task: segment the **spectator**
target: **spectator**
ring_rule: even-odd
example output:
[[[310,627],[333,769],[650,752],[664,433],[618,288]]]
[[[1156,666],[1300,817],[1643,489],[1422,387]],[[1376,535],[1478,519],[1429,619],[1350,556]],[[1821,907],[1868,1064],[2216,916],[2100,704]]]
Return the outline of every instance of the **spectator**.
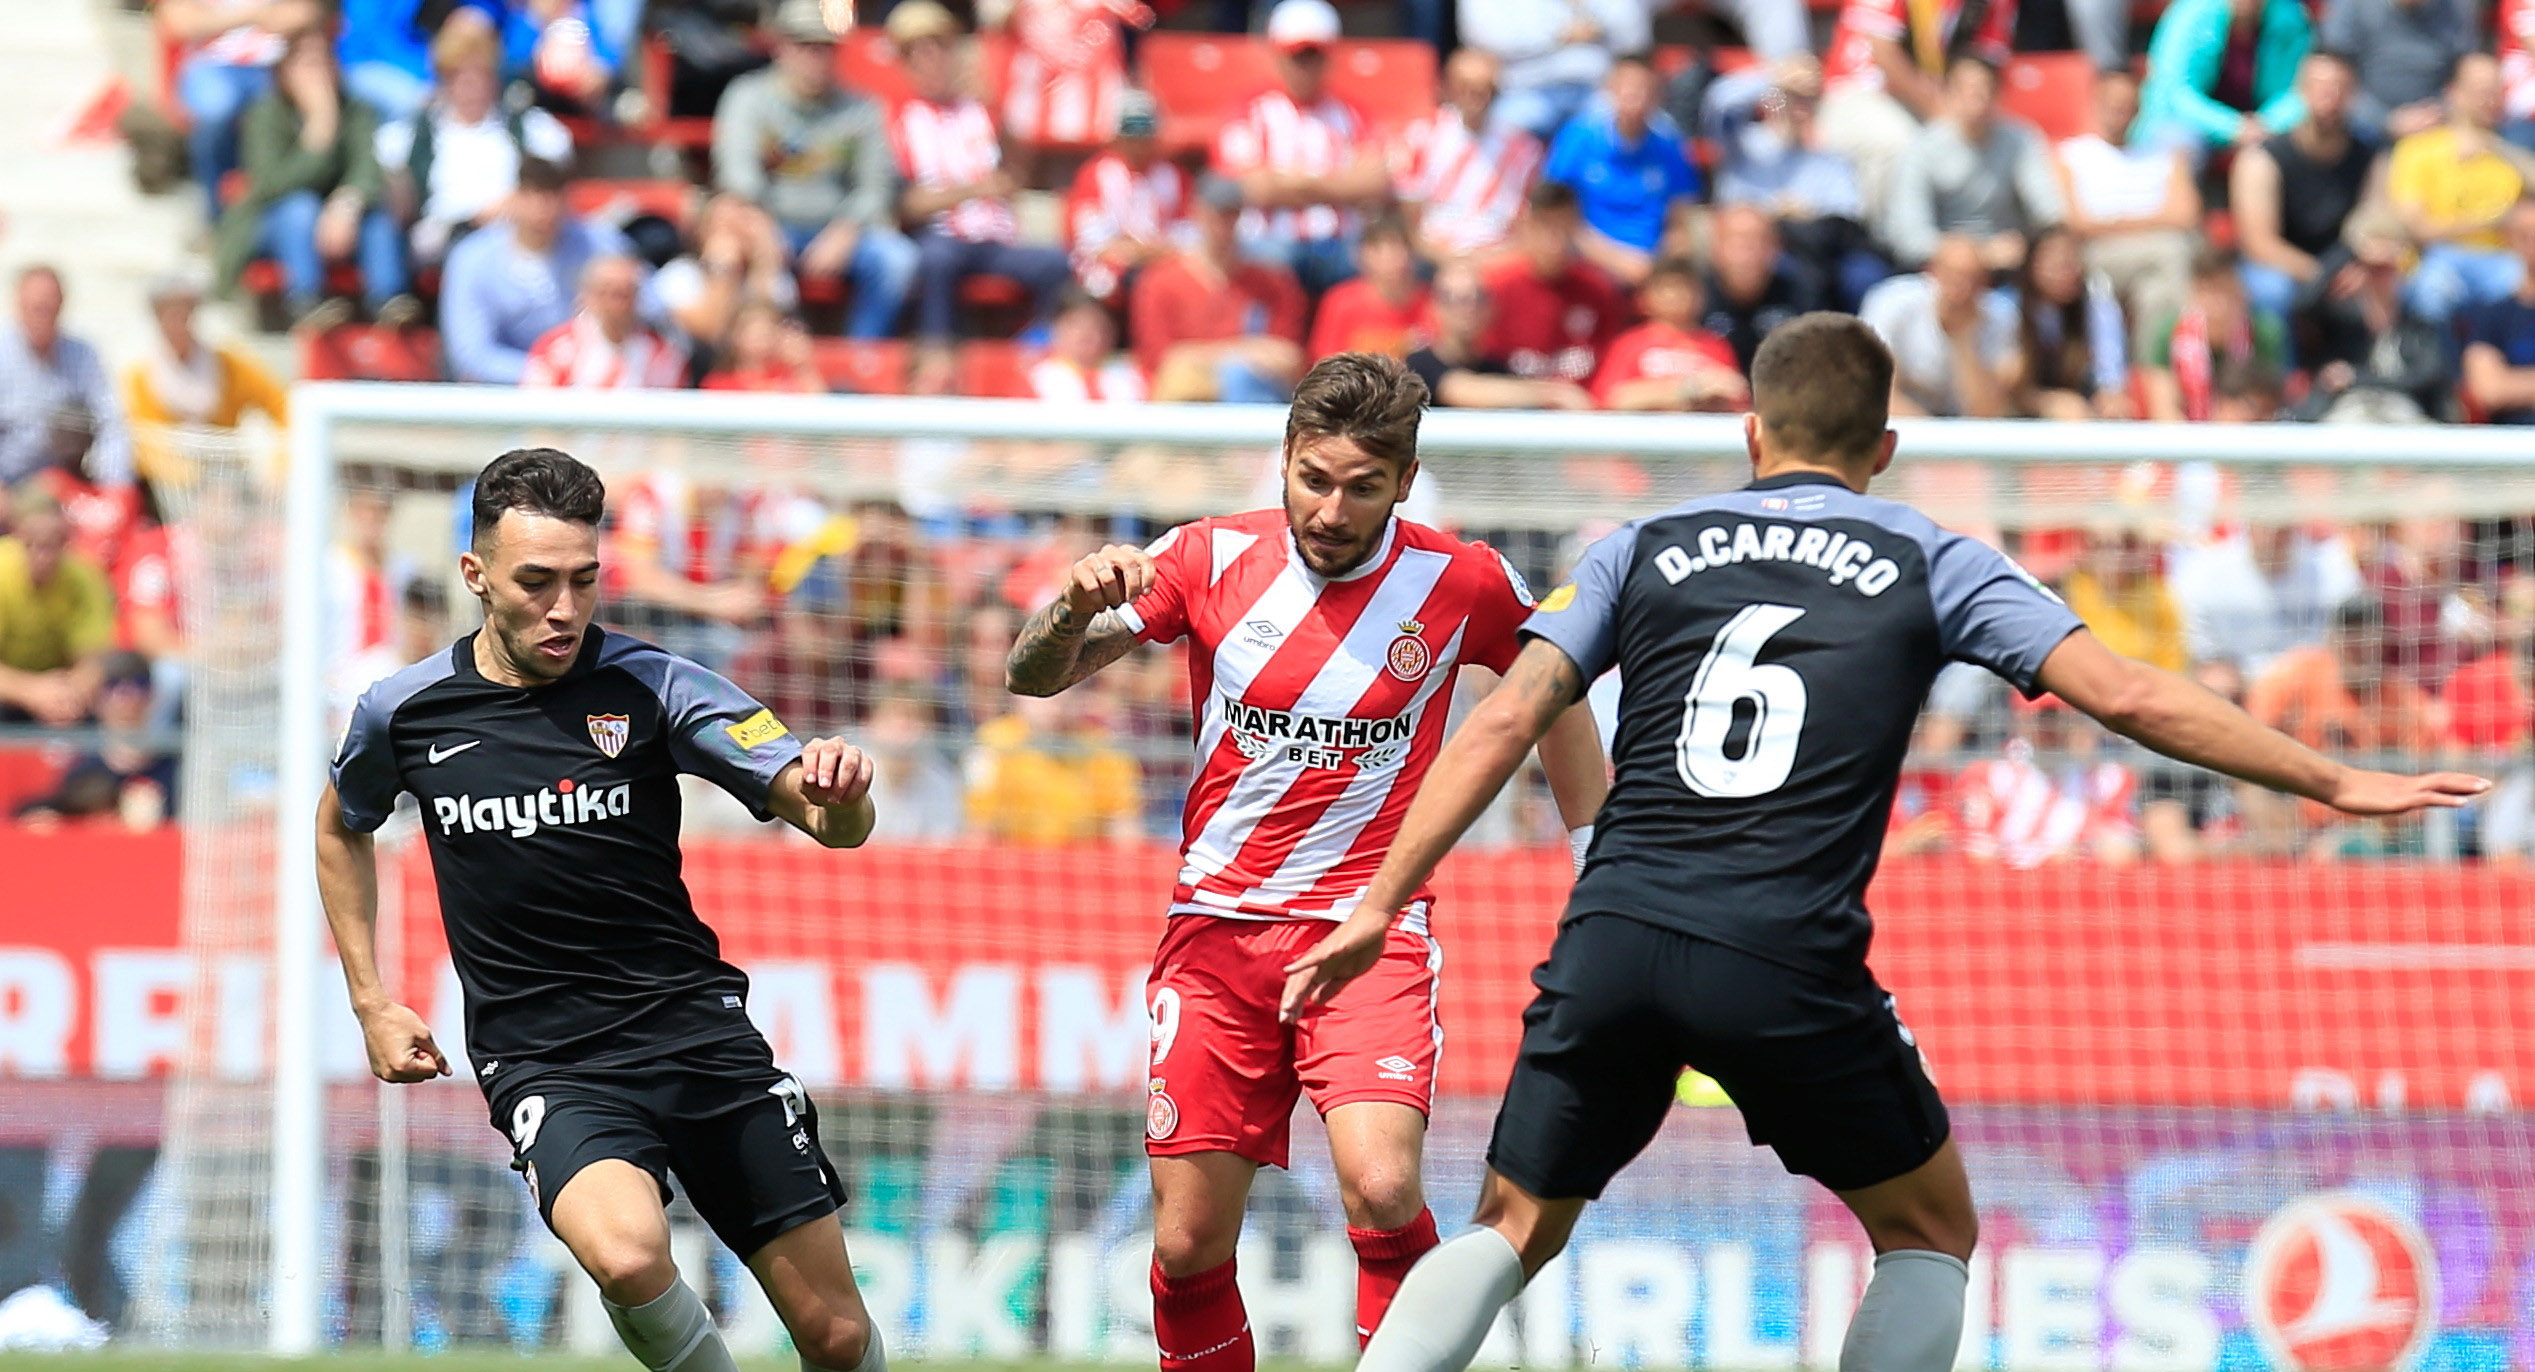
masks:
[[[1939,239],[1922,272],[1890,279],[1869,292],[1859,315],[1880,334],[1895,355],[1892,409],[1895,414],[1997,418],[2009,413],[2010,381],[2017,364],[2019,327],[2013,302],[1989,291],[1980,246],[1967,236],[1947,235]]]
[[[2230,204],[2244,260],[2241,271],[2247,293],[2258,310],[2285,318],[2303,287],[2318,278],[2319,260],[2339,244],[2345,223],[2365,196],[2377,148],[2350,129],[2348,113],[2355,89],[2355,73],[2348,56],[2324,48],[2310,52],[2301,64],[2296,84],[2306,112],[2292,128],[2239,150],[2230,172]]]
[[[1242,223],[1245,252],[1287,266],[1314,297],[1355,273],[1352,243],[1359,226],[1353,206],[1385,197],[1390,189],[1387,168],[1358,111],[1326,90],[1329,49],[1339,36],[1339,20],[1327,0],[1280,0],[1269,19],[1266,36],[1275,49],[1280,86],[1256,96],[1223,124],[1213,147],[1214,170],[1238,183],[1251,210]]]
[[[766,208],[781,229],[801,278],[850,280],[854,295],[846,321],[847,336],[869,339],[891,337],[917,271],[917,249],[897,228],[897,170],[885,117],[877,105],[839,89],[835,77],[834,39],[815,0],[783,0],[768,27],[775,48],[773,65],[731,81],[714,113],[712,158],[718,187]]]
[[[490,37],[498,34],[506,0],[339,0],[337,53],[347,90],[389,122],[408,120],[424,108],[431,93],[430,49],[440,34],[453,27],[475,29]]]
[[[236,168],[238,123],[246,108],[271,88],[271,70],[292,33],[319,25],[327,16],[318,0],[157,0],[154,17],[161,36],[181,48],[174,93],[189,122],[188,151],[192,170],[207,199],[209,219],[217,220],[221,212],[220,185],[226,173]]]
[[[1580,243],[1583,225],[1575,191],[1560,182],[1544,180],[1530,192],[1526,217],[1518,227],[1513,253],[1490,264],[1485,277],[1495,316],[1484,352],[1506,359],[1517,375],[1585,383],[1592,375],[1601,354],[1628,321],[1630,309],[1621,291],[1602,270],[1583,260]]]
[[[1224,178],[1207,175],[1196,188],[1198,247],[1152,264],[1137,279],[1130,300],[1130,334],[1140,367],[1153,379],[1154,399],[1173,401],[1214,400],[1249,403],[1283,403],[1303,369],[1302,346],[1306,301],[1293,273],[1277,265],[1247,260],[1239,252],[1238,225],[1244,199],[1240,186]]]
[[[1654,264],[1638,291],[1638,303],[1647,320],[1619,335],[1605,355],[1593,383],[1594,399],[1604,410],[1737,412],[1748,405],[1750,391],[1729,343],[1697,325],[1704,308],[1699,268],[1687,258],[1668,258]]]
[[[658,467],[609,490],[615,522],[606,547],[607,621],[710,666],[726,666],[740,650],[743,628],[763,621],[772,605],[769,576],[780,539],[779,504],[757,490],[698,483],[673,470]]]
[[[2210,150],[2230,146],[2245,149],[2296,126],[2306,114],[2295,79],[2313,37],[2304,0],[2174,0],[2159,18],[2149,47],[2140,119],[2132,131],[2133,139],[2147,146],[2174,146],[2199,163]]]
[[[0,538],[0,721],[25,720],[65,728],[87,718],[103,680],[102,659],[113,646],[117,624],[106,572],[70,547],[72,529],[59,503],[39,488],[20,486],[10,503],[12,534]]]
[[[2503,220],[2508,241],[2523,268],[2516,289],[2503,299],[2468,310],[2465,316],[2465,345],[2463,353],[2463,396],[2489,423],[2535,425],[2535,198],[2521,198]]]
[[[2067,226],[2083,248],[2086,268],[2106,279],[2134,319],[2154,319],[2175,308],[2186,293],[2192,254],[2204,210],[2188,159],[2170,146],[2141,146],[2128,138],[2138,110],[2138,82],[2126,69],[2098,72],[2093,90],[2097,132],[2061,141],[2054,162],[2068,214]]]
[[[908,187],[899,201],[899,212],[925,226],[916,235],[916,337],[933,343],[958,333],[960,288],[971,276],[1000,276],[1027,287],[1043,318],[1073,275],[1073,266],[1058,249],[1021,242],[1021,225],[1012,212],[1012,193],[1018,185],[1003,165],[1003,145],[984,103],[959,93],[959,21],[932,0],[904,0],[889,12],[889,35],[915,87],[915,97],[900,104],[890,126]]]
[[[190,460],[160,431],[177,427],[235,430],[249,411],[260,411],[277,427],[288,423],[288,392],[282,383],[248,351],[234,345],[209,346],[198,338],[193,324],[203,291],[191,277],[170,273],[151,282],[147,297],[157,328],[143,355],[126,366],[122,378],[122,396],[130,421],[145,430],[133,447],[141,478],[154,484],[181,487],[191,482]]]
[[[573,154],[573,137],[553,115],[532,106],[505,111],[501,104],[500,52],[494,35],[475,24],[446,25],[431,46],[431,61],[439,83],[431,102],[410,118],[382,124],[376,137],[375,156],[398,216],[410,225],[408,238],[416,263],[435,264],[443,261],[454,238],[493,222],[517,185],[520,165],[528,157],[568,166]]]
[[[2362,598],[2337,611],[2327,644],[2293,649],[2281,655],[2249,685],[2245,708],[2254,718],[2313,747],[2329,747],[2341,752],[2423,754],[2434,747],[2444,728],[2438,704],[2409,679],[2385,669],[2382,658],[2387,627],[2378,608]],[[2249,822],[2274,850],[2285,846],[2291,803],[2284,798],[2248,789],[2243,795]],[[2310,800],[2294,807],[2308,825],[2319,828],[2339,822],[2336,814]],[[2328,853],[2348,836],[2328,830],[2316,849]]]
[[[2530,718],[2535,718],[2535,579],[2520,575],[2505,587],[2491,651],[2453,671],[2441,691],[2450,746],[2468,751],[2478,769],[2487,769],[2499,779],[2491,795],[2475,810],[2479,851],[2487,861],[2515,865],[2535,856],[2535,767],[2529,767],[2526,751]]]
[[[1499,94],[1501,63],[1476,47],[1463,47],[1447,58],[1442,71],[1442,103],[1434,113],[1412,125],[1405,138],[1395,191],[1414,227],[1414,242],[1420,256],[1435,262],[1494,249],[1507,239],[1545,155],[1541,141],[1519,125],[1491,119]]]
[[[19,269],[15,283],[16,327],[0,332],[0,484],[15,483],[50,462],[53,417],[67,406],[85,411],[97,427],[89,464],[100,482],[111,485],[131,480],[132,450],[122,411],[96,349],[84,340],[61,332],[60,322],[65,296],[61,275],[51,266],[32,265]]]
[[[455,381],[510,385],[519,383],[533,344],[572,317],[574,296],[585,267],[593,258],[627,252],[623,237],[611,228],[567,216],[563,193],[565,174],[556,165],[531,158],[520,166],[519,184],[498,222],[464,239],[452,249],[443,280],[440,309],[445,351]]]
[[[717,352],[717,367],[703,380],[703,389],[779,393],[822,394],[829,390],[815,363],[812,339],[803,322],[767,301],[752,299],[738,307],[725,346]]]
[[[2285,378],[2280,367],[2255,355],[2222,355],[2214,369],[2208,418],[2211,423],[2236,424],[2273,422],[2284,418]]]
[[[1337,352],[1364,351],[1405,358],[1415,330],[1427,311],[1428,291],[1419,276],[1406,225],[1398,216],[1386,214],[1374,220],[1365,231],[1360,248],[1361,275],[1332,288],[1321,302],[1315,316],[1308,352],[1313,362]]]
[[[315,314],[325,294],[327,263],[358,258],[365,302],[380,323],[399,328],[419,316],[419,304],[407,293],[403,240],[384,204],[384,184],[375,155],[378,114],[340,88],[329,41],[320,30],[305,30],[292,38],[274,70],[274,88],[248,109],[240,135],[247,190],[220,220],[216,254],[223,290],[234,289],[247,262],[259,253],[274,256],[281,264],[288,307],[294,319],[320,326],[342,321],[341,306]]]
[[[1782,254],[1778,227],[1766,213],[1752,206],[1736,205],[1719,209],[1710,222],[1710,272],[1703,291],[1707,304],[1702,327],[1728,341],[1742,371],[1747,375],[1760,341],[1780,323],[1822,306],[1810,276],[1792,269]]]
[[[428,577],[417,576],[406,585],[400,608],[398,662],[405,663],[420,661],[448,648],[453,635],[446,588],[442,582]]]
[[[2408,303],[2430,322],[2444,327],[2462,307],[2503,299],[2517,284],[2522,265],[2508,250],[2499,222],[2528,189],[2528,154],[2501,141],[2496,132],[2501,110],[2497,61],[2483,53],[2458,60],[2447,86],[2448,122],[2398,141],[2388,157],[2386,196],[2421,252],[2407,289]]]
[[[1651,44],[1650,6],[1643,0],[1458,0],[1458,26],[1461,43],[1492,56],[1500,64],[1503,93],[1493,116],[1499,123],[1527,131],[1546,142],[1586,105],[1610,70],[1614,54],[1644,52]]]
[[[876,817],[871,839],[885,843],[944,843],[959,837],[964,815],[963,789],[957,772],[944,757],[934,737],[930,710],[921,696],[904,687],[882,691],[860,736],[875,762],[873,785]]]
[[[1144,376],[1131,360],[1117,353],[1117,330],[1107,307],[1088,295],[1077,291],[1061,303],[1052,325],[1049,353],[1032,366],[1027,377],[1034,397],[1042,401],[1138,403],[1149,396]]]
[[[1586,230],[1580,242],[1586,259],[1630,286],[1642,281],[1677,209],[1702,191],[1701,179],[1689,161],[1682,132],[1657,107],[1658,83],[1645,59],[1629,55],[1613,62],[1606,83],[1606,99],[1573,118],[1552,142],[1543,178],[1573,188],[1582,208]]]
[[[135,483],[101,484],[94,479],[89,463],[95,448],[95,423],[87,411],[74,405],[57,412],[52,424],[53,440],[50,464],[34,473],[21,489],[37,489],[55,499],[70,525],[72,550],[100,568],[111,571],[118,566],[126,540],[133,534],[142,516],[140,489]]]
[[[1134,760],[1113,742],[1111,696],[1097,691],[1085,700],[1059,705],[1047,698],[1011,697],[1005,713],[980,725],[963,767],[969,826],[977,837],[1035,847],[1134,842],[1141,838],[1140,776]]]
[[[531,347],[519,383],[527,387],[587,389],[674,388],[684,383],[687,364],[685,351],[647,327],[641,319],[641,268],[636,258],[611,253],[591,259],[583,269],[576,316],[546,333]]]
[[[2251,363],[2276,376],[2285,366],[2284,330],[2280,319],[2249,305],[2232,253],[2206,248],[2195,257],[2191,289],[2183,307],[2150,324],[2142,334],[2141,360],[2148,417],[2160,421],[2212,419],[2213,378],[2229,362]]]
[[[2100,734],[2056,696],[2013,698],[2013,730],[2000,757],[1973,762],[1957,778],[1960,844],[1965,857],[2023,871],[2070,859],[2122,864],[2136,860],[2142,839],[2134,815],[2138,802],[2138,779],[2127,766],[2097,757]]]
[[[1503,356],[1486,352],[1484,344],[1492,329],[1493,303],[1481,271],[1468,260],[1456,259],[1438,266],[1431,296],[1433,331],[1429,344],[1410,353],[1405,364],[1425,381],[1436,406],[1461,408],[1582,410],[1593,408],[1593,399],[1583,387],[1570,379],[1518,377]]]
[[[662,266],[652,280],[652,294],[667,319],[687,341],[691,350],[713,353],[725,346],[740,310],[758,304],[786,315],[799,306],[797,287],[786,267],[785,244],[772,217],[752,203],[724,192],[707,202],[694,237],[694,249]]]
[[[532,86],[541,100],[601,114],[638,34],[642,0],[509,0],[502,16],[501,42],[506,69]]]
[[[1926,262],[1941,234],[1965,235],[1974,241],[1991,271],[2011,271],[2023,261],[2026,242],[2036,231],[2062,221],[2064,208],[2047,149],[2035,128],[1997,111],[1998,69],[1978,57],[1958,56],[1948,64],[1944,99],[1937,116],[1918,132],[1896,166],[1883,239],[1898,263],[1911,268]]]
[[[1881,223],[1893,171],[1924,121],[1938,117],[1944,106],[1946,64],[1951,55],[1971,55],[2000,68],[2010,57],[2018,0],[1847,0],[1838,12],[1826,63],[1819,133],[1824,146],[1851,161],[1859,180],[1866,223]]]
[[[417,579],[412,559],[393,551],[387,537],[393,510],[391,489],[378,474],[361,473],[348,476],[334,543],[329,549],[322,591],[324,660],[328,665],[329,706],[335,721],[347,723],[362,691],[412,660],[399,655],[404,646],[400,618],[405,589]]]
[[[2317,279],[2301,296],[2296,322],[2300,355],[2312,369],[2312,385],[2297,410],[2297,417],[2331,422],[2426,423],[2445,407],[2454,378],[2447,332],[2411,311],[2403,302],[2401,267],[2405,247],[2399,226],[2386,216],[2374,213],[2351,225],[2350,241],[2327,255]],[[2372,219],[2382,231],[2366,231]]]
[[[2110,650],[2179,674],[2189,663],[2182,611],[2158,565],[2158,551],[2133,528],[2098,529],[2088,538],[2078,566],[2066,575],[2064,588],[2067,605]]]
[[[1851,309],[1874,284],[1890,274],[1890,266],[1874,248],[1865,229],[1863,202],[1855,170],[1846,157],[1821,145],[1818,120],[1823,78],[1817,60],[1802,54],[1765,69],[1723,78],[1709,89],[1710,136],[1721,161],[1714,198],[1719,206],[1750,206],[1776,219],[1788,251],[1817,280],[1831,285],[1840,305]]]
[[[1003,125],[1012,138],[1026,147],[1094,145],[1119,124],[1122,100],[1127,88],[1122,23],[1142,29],[1154,23],[1155,12],[1140,0],[1016,0],[1006,23],[1015,43],[1004,83]]]
[[[2324,643],[2337,608],[2363,592],[2363,580],[2348,540],[2338,529],[2261,524],[2233,529],[2170,553],[2170,582],[2184,616],[2189,655],[2196,660],[2231,662],[2248,677],[2263,674],[2277,657],[2291,649]]]
[[[2504,135],[2518,147],[2535,149],[2535,0],[2500,0],[2495,21],[2497,52],[2503,68],[2507,122],[2503,126]]]
[[[1076,278],[1082,288],[1104,303],[1122,300],[1131,276],[1147,264],[1194,245],[1194,230],[1188,207],[1188,179],[1178,164],[1159,155],[1157,106],[1151,94],[1131,88],[1120,97],[1116,136],[1109,148],[1082,165],[1067,196],[1066,222]]]
[[[2019,275],[2016,300],[2022,343],[2008,381],[2016,412],[2036,418],[2065,421],[2135,419],[2137,410],[2130,396],[2125,318],[2108,280],[2085,267],[2073,237],[2064,227],[2043,230],[2033,241]]]
[[[2472,0],[2328,0],[2322,7],[2315,41],[2323,47],[2350,54],[2356,63],[2359,88],[2351,116],[2356,126],[2372,134],[2397,139],[2435,127],[2442,119],[2442,88],[2457,61],[2479,47],[2479,20]]]
[[[114,651],[103,659],[96,718],[104,737],[72,761],[51,793],[21,804],[14,816],[21,824],[52,829],[65,820],[113,816],[128,830],[151,830],[171,816],[176,804],[177,755],[152,746],[149,734],[153,698],[151,664],[136,653]]]

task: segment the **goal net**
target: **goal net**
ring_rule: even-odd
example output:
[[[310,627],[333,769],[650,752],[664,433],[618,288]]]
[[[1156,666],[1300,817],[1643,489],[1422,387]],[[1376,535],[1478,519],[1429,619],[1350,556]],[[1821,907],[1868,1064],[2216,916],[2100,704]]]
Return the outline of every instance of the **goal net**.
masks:
[[[851,1189],[849,1242],[893,1349],[937,1359],[1149,1360],[1145,965],[1160,934],[1189,759],[1182,655],[1148,648],[1050,703],[1008,698],[1000,665],[1017,625],[1083,551],[1275,501],[1278,411],[675,394],[541,396],[444,388],[304,387],[286,467],[204,445],[180,517],[193,641],[181,954],[159,1161],[130,1216],[134,1333],[168,1343],[610,1346],[588,1285],[543,1230],[468,1077],[385,1091],[369,1079],[305,873],[309,802],[358,688],[476,622],[453,572],[467,476],[506,448],[551,443],[596,464],[612,493],[603,617],[724,670],[805,736],[838,731],[878,756],[882,828],[865,850],[832,854],[690,794],[685,869],[699,909],[752,980],[749,1011],[818,1100],[825,1142]],[[2081,718],[1966,669],[1936,687],[1904,781],[1876,890],[1874,962],[1950,1102],[1984,1218],[1960,1368],[2011,1371],[2535,1366],[2535,879],[2535,697],[2535,469],[2495,434],[2426,429],[1920,424],[1879,490],[2011,550],[2118,650],[2187,672],[2302,737],[2386,766],[2471,765],[2502,782],[2484,802],[2423,820],[2353,822],[2158,760]],[[1483,1357],[1492,1366],[1830,1367],[1872,1257],[1837,1202],[1750,1146],[1727,1100],[1693,1075],[1671,1122],[1500,1326]],[[1411,516],[1490,542],[1544,589],[1616,523],[1749,476],[1734,420],[1435,413]],[[1528,991],[1569,882],[1565,844],[1544,785],[1522,776],[1441,874],[1446,1034],[1427,1180],[1447,1232],[1466,1215]],[[1291,1170],[1261,1175],[1240,1270],[1265,1355],[1336,1364],[1352,1358],[1353,1261],[1321,1135],[1302,1120]],[[381,839],[387,975],[456,1058],[464,1044],[423,842],[409,806]],[[679,1259],[744,1350],[774,1351],[783,1335],[749,1279],[678,1206]]]

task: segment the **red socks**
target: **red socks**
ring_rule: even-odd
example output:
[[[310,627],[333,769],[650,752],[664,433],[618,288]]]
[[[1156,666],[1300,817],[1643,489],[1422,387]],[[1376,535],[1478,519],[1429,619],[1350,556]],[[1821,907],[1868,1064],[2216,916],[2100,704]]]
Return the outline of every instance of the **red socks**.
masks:
[[[1154,1322],[1162,1372],[1252,1372],[1255,1366],[1255,1350],[1247,1315],[1235,1279],[1236,1260],[1229,1260],[1207,1271],[1180,1278],[1167,1277],[1156,1260],[1149,1272],[1154,1299]],[[1431,1222],[1426,1228],[1432,1244]]]
[[[1439,1243],[1432,1211],[1422,1209],[1410,1224],[1395,1230],[1367,1230],[1350,1227],[1347,1232],[1359,1260],[1357,1332],[1361,1343],[1368,1341],[1382,1319],[1407,1272],[1420,1257]]]

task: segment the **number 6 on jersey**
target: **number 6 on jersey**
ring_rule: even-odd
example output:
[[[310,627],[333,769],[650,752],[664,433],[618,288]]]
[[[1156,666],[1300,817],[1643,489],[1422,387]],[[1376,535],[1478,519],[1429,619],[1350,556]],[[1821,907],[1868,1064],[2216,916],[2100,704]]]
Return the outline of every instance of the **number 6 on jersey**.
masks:
[[[1685,713],[1676,746],[1678,773],[1693,793],[1713,798],[1750,798],[1767,794],[1784,784],[1792,771],[1807,704],[1806,684],[1793,668],[1782,664],[1755,665],[1756,657],[1771,638],[1807,612],[1800,607],[1763,603],[1746,605],[1726,623],[1700,665],[1685,701]],[[1753,715],[1739,759],[1726,753],[1739,705],[1749,701]]]

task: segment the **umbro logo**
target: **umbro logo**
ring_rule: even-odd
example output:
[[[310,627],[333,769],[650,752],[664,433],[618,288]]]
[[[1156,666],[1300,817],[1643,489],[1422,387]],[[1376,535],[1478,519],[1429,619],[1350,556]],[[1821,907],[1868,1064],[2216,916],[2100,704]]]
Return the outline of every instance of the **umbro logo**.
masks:
[[[427,751],[427,761],[429,765],[437,765],[449,757],[477,746],[483,740],[475,739],[446,748],[433,744]]]
[[[1265,619],[1257,619],[1245,623],[1242,628],[1262,640],[1273,640],[1282,637],[1282,630],[1274,623]]]
[[[1400,1080],[1413,1080],[1417,1063],[1398,1055],[1392,1055],[1376,1061],[1375,1065],[1383,1070],[1377,1074],[1381,1079]]]

